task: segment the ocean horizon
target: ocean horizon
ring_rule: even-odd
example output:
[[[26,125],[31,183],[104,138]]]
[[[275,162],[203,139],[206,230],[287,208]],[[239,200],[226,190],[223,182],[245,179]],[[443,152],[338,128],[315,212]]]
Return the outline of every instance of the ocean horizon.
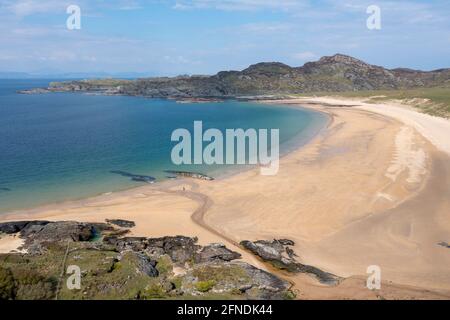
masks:
[[[30,79],[18,80],[0,80],[0,134],[2,138],[0,145],[0,213],[52,203],[85,198],[105,193],[119,191],[141,186],[142,182],[132,180],[127,174],[155,177],[156,182],[163,181],[170,176],[165,170],[182,170],[201,173],[216,177],[248,168],[251,165],[188,165],[177,166],[171,163],[171,149],[176,143],[171,141],[171,133],[178,128],[192,130],[194,121],[201,120],[205,129],[216,128],[223,132],[227,129],[280,129],[280,152],[283,154],[309,141],[326,123],[327,117],[320,113],[309,110],[230,100],[222,102],[192,103],[178,103],[174,100],[154,99],[139,97],[94,95],[74,93],[58,93],[31,95],[19,95],[16,91],[37,87],[47,87],[49,80]]]

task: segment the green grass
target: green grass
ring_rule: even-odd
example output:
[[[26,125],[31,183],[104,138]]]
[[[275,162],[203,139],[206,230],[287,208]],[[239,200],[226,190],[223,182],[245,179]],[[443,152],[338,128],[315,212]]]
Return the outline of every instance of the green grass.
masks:
[[[169,256],[165,255],[163,256],[161,256],[159,260],[157,262],[156,268],[158,271],[160,275],[165,275],[171,273],[171,272],[173,269],[173,265]]]
[[[299,95],[300,96],[334,96],[354,98],[367,98],[369,103],[371,102],[375,103],[392,100],[399,100],[418,109],[419,111],[436,116],[450,117],[450,88],[442,87],[434,87],[430,88],[407,89],[403,90],[383,90],[363,91],[341,92],[324,92],[310,93]]]
[[[196,289],[200,292],[207,292],[213,288],[216,283],[214,280],[209,280],[207,281],[200,281],[196,283]]]
[[[173,271],[174,265],[169,256],[161,256],[158,260],[156,266],[159,272],[158,277],[150,277],[138,269],[142,261],[135,252],[124,252],[120,254],[107,248],[98,249],[90,243],[71,243],[69,252],[65,261],[64,270],[61,278],[62,264],[65,258],[66,246],[58,243],[49,244],[45,253],[37,255],[25,254],[0,254],[0,299],[16,299],[23,300],[54,299],[58,290],[58,300],[91,300],[104,299],[108,300],[129,299],[242,299],[244,294],[238,289],[254,282],[247,270],[240,265],[228,264],[202,264],[196,265],[184,275],[175,275]],[[67,281],[72,274],[67,274],[66,270],[69,265],[79,266],[81,273],[81,288],[70,290],[67,285]],[[244,293],[246,298],[261,297],[260,288],[254,287]],[[283,293],[282,299],[291,299],[290,293]]]

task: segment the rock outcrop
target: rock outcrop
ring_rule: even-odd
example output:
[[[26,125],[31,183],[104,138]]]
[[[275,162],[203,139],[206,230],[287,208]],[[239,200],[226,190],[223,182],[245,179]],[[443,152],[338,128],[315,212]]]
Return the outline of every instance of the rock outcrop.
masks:
[[[0,223],[0,233],[12,234],[20,232],[23,230],[25,231],[28,227],[30,229],[34,226],[43,226],[49,223],[48,221],[15,221],[11,222],[8,222]]]
[[[0,255],[0,297],[6,299],[54,299],[57,292],[60,299],[187,299],[196,297],[230,299],[290,299],[296,297],[290,290],[290,283],[272,274],[240,261],[235,261],[242,256],[221,244],[199,245],[196,238],[181,236],[172,236],[156,238],[122,236],[126,226],[134,226],[134,222],[114,219],[103,223],[83,223],[72,221],[51,222],[47,221],[30,221],[12,222],[0,224],[0,229],[3,233],[16,234],[25,240],[23,247],[26,253],[16,252]],[[57,283],[65,284],[64,277],[69,277],[61,270],[69,265],[79,267],[81,271],[81,289],[72,290],[65,286],[58,287]],[[116,228],[112,224],[121,226]]]
[[[196,252],[194,258],[197,263],[211,262],[216,261],[230,261],[241,258],[241,255],[238,253],[230,250],[224,245],[219,243],[215,243],[201,248],[201,249]]]
[[[201,180],[205,180],[210,181],[214,180],[214,178],[204,174],[195,172],[181,171],[165,170],[165,172],[172,175],[177,176],[192,178]]]
[[[296,255],[290,246],[296,244],[292,241],[287,239],[276,239],[272,241],[259,240],[254,242],[245,240],[240,243],[244,248],[261,258],[264,261],[270,262],[274,266],[277,268],[286,270],[295,273],[307,273],[313,275],[322,283],[330,285],[337,285],[341,279],[340,277],[321,270],[313,266],[305,265],[296,260]]]
[[[106,222],[110,224],[111,224],[124,228],[131,228],[135,227],[135,222],[127,220],[119,219],[106,219]]]

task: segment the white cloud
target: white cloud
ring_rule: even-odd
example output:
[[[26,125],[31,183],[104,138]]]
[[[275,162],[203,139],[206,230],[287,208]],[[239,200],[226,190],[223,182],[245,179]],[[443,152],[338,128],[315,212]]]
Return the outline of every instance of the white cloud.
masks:
[[[21,17],[39,13],[57,12],[58,11],[64,12],[69,3],[68,1],[54,0],[18,0],[14,1],[6,0],[0,0],[0,9],[5,10],[12,13],[17,16]]]
[[[121,10],[136,10],[141,9],[143,8],[141,4],[138,1],[134,0],[120,0],[118,4],[118,9]]]
[[[69,5],[76,4],[81,7],[84,16],[88,15],[91,16],[99,13],[102,9],[125,10],[136,10],[144,8],[139,0],[111,0],[107,1],[75,0],[0,0],[0,13],[5,13],[12,14],[18,17],[24,17],[36,14],[55,13],[66,14],[66,9]]]
[[[176,2],[172,7],[172,9],[179,10],[186,10],[192,8],[188,5],[186,5],[179,2]]]
[[[173,9],[183,10],[190,9],[214,9],[228,11],[251,11],[264,9],[277,10],[288,10],[298,8],[304,6],[307,1],[303,0],[179,0],[174,4]]]
[[[249,32],[261,34],[273,33],[282,32],[288,31],[292,29],[292,25],[285,23],[250,23],[242,26],[242,29]]]
[[[293,54],[292,57],[295,59],[302,61],[308,61],[313,60],[318,58],[318,54],[317,56],[315,53],[308,51],[304,51],[306,52],[301,52]]]

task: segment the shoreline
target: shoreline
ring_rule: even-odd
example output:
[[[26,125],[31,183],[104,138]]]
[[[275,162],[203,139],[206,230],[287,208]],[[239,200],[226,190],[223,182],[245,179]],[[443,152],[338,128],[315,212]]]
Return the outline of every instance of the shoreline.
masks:
[[[295,283],[303,298],[342,298],[355,293],[374,299],[376,294],[368,291],[359,277],[364,274],[367,252],[383,263],[383,274],[387,274],[386,279],[396,284],[384,283],[386,296],[398,297],[404,294],[425,297],[432,295],[429,289],[450,298],[450,284],[448,268],[448,249],[433,246],[436,237],[450,230],[448,221],[440,229],[420,215],[402,208],[414,202],[414,198],[422,196],[431,203],[429,184],[438,183],[435,175],[448,177],[439,173],[450,172],[445,166],[446,158],[411,127],[376,113],[351,107],[333,107],[318,103],[313,110],[329,113],[333,121],[305,145],[281,157],[279,176],[262,179],[256,172],[257,167],[213,182],[184,179],[164,182],[161,186],[144,186],[110,194],[50,207],[27,210],[6,215],[11,219],[19,217],[23,220],[31,217],[82,220],[93,220],[97,217],[137,219],[134,233],[155,236],[175,232],[188,232],[199,237],[199,242],[232,242],[230,248],[244,254],[242,259],[264,269],[268,266],[235,245],[241,240],[273,239],[282,237],[295,238],[295,250],[301,261],[347,278],[342,285],[332,288],[319,286],[308,276],[279,274]],[[446,204],[436,208],[435,219],[444,224]],[[416,244],[424,241],[427,247],[417,251]],[[415,270],[409,271],[405,267],[415,265]],[[421,157],[422,152],[429,156],[424,161]],[[286,104],[294,104],[294,100],[284,100]],[[348,190],[335,188],[344,184]],[[205,230],[205,225],[218,233]],[[416,220],[428,225],[415,224]],[[420,233],[413,233],[418,228]],[[432,260],[432,265],[426,262]]]
[[[186,178],[183,177],[178,177],[175,179],[171,179],[167,178],[147,184],[142,184],[135,186],[121,188],[117,190],[100,192],[94,193],[90,195],[68,199],[64,199],[56,201],[47,201],[40,204],[27,207],[12,209],[0,210],[0,221],[4,221],[3,217],[13,215],[20,214],[25,211],[33,211],[58,206],[62,206],[68,204],[74,204],[105,196],[132,191],[137,191],[141,188],[145,188],[149,185],[159,186],[162,184],[166,184],[171,181],[180,181]],[[302,137],[303,131],[293,136],[286,141],[280,144],[280,159],[301,148],[310,142],[329,125],[329,119],[325,119],[323,124],[318,125],[316,124],[310,125],[313,129],[314,133],[306,137]],[[227,169],[217,170],[213,172],[214,176],[213,175],[214,180],[223,180],[243,172],[254,170],[260,167],[257,165],[246,165],[244,166],[236,167]],[[288,105],[274,105],[270,103],[260,103],[273,108],[282,107],[288,109],[299,109],[305,111],[316,113],[320,113],[324,116],[329,117],[327,113],[322,112],[306,107],[292,107]],[[210,176],[210,173],[199,172],[203,174]],[[283,147],[288,149],[282,150]],[[255,104],[259,104],[258,100]],[[311,130],[309,127],[307,130]]]

